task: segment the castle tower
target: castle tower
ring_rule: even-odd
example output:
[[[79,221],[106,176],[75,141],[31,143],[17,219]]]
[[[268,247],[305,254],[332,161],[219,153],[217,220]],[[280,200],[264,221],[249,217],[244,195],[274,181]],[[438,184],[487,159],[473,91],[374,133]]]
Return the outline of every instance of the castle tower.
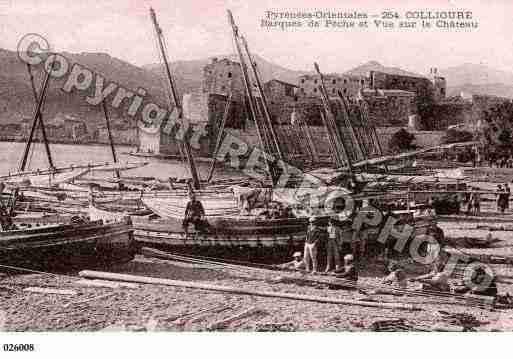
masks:
[[[430,79],[433,85],[434,93],[434,101],[439,102],[446,98],[446,88],[447,86],[446,81],[444,77],[439,76],[437,68],[430,68]]]
[[[226,58],[221,59],[213,58],[210,63],[205,66],[203,70],[202,92],[212,94],[219,94],[227,96],[232,92],[232,99],[235,101],[242,101],[244,91],[244,87],[242,77],[242,72],[239,63]]]

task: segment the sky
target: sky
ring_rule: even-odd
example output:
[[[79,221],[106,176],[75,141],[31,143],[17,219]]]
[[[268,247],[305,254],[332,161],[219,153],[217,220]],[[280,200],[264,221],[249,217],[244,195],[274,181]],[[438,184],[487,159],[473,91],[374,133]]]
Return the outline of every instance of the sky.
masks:
[[[512,26],[513,2],[506,0],[478,1],[440,0],[421,1],[413,0],[378,1],[358,0],[251,0],[247,1],[227,0],[117,0],[92,2],[67,0],[0,0],[0,48],[14,50],[20,38],[26,33],[35,32],[45,36],[55,51],[82,52],[104,52],[134,64],[141,65],[158,62],[155,39],[148,11],[151,5],[155,10],[167,39],[170,61],[198,59],[235,52],[225,10],[231,9],[241,32],[245,35],[252,51],[277,64],[295,70],[313,70],[312,62],[317,61],[325,72],[342,72],[367,61],[374,60],[388,66],[397,66],[414,72],[427,73],[431,67],[443,68],[468,63],[483,64],[502,70],[513,71],[513,39],[510,35]],[[266,11],[325,10],[347,12],[358,11],[376,15],[387,9],[395,10],[402,16],[407,10],[470,10],[479,25],[478,30],[448,30],[436,29],[392,30],[362,29],[342,30],[305,28],[285,31],[260,27]]]

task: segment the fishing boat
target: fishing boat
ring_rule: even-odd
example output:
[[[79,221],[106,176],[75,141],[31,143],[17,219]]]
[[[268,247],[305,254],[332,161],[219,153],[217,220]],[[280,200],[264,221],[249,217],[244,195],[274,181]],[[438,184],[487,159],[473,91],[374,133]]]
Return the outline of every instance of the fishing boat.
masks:
[[[15,268],[36,268],[59,267],[77,264],[93,265],[127,261],[133,259],[135,246],[131,219],[127,217],[118,219],[108,224],[101,221],[90,221],[77,215],[63,216],[57,215],[49,216],[44,213],[29,213],[19,214],[19,201],[42,207],[46,206],[50,210],[55,206],[46,202],[53,200],[51,196],[40,194],[47,197],[42,199],[27,193],[28,200],[21,194],[24,184],[16,181],[7,185],[2,181],[0,192],[0,265]],[[43,82],[40,96],[38,96],[33,85],[36,102],[32,122],[32,129],[28,140],[17,173],[7,178],[38,178],[37,176],[53,176],[57,173],[67,175],[63,172],[56,171],[52,159],[49,145],[46,138],[41,110],[45,98],[51,71],[48,71]],[[50,169],[42,174],[38,171],[34,174],[26,169],[28,156],[35,129],[39,125],[41,129],[47,153]],[[33,189],[38,189],[37,183],[32,182],[27,185]],[[85,168],[76,169],[70,169],[72,173],[85,171]],[[10,193],[4,191],[10,186]]]
[[[17,229],[4,230],[0,231],[0,265],[9,266],[21,268],[55,268],[73,265],[84,265],[93,266],[130,261],[134,257],[135,249],[132,224],[130,218],[126,218],[106,225],[101,221],[86,222],[77,224],[46,224],[18,222]]]

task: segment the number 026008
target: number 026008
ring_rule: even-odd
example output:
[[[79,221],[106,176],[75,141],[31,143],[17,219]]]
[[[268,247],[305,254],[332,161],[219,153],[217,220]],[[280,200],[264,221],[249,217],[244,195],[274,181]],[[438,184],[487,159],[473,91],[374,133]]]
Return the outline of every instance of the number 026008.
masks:
[[[3,351],[15,352],[24,351],[34,351],[35,347],[34,348],[34,344],[3,344]]]

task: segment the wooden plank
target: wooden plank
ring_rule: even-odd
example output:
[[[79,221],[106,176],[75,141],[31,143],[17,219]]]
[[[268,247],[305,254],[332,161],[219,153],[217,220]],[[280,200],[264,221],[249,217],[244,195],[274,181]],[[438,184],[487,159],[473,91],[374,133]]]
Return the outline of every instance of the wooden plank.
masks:
[[[76,295],[77,293],[76,291],[67,289],[50,288],[36,287],[28,287],[23,289],[23,291],[28,292],[46,294],[50,294],[69,295]]]
[[[268,297],[323,303],[350,305],[394,309],[408,310],[412,311],[421,310],[421,308],[410,304],[397,303],[393,302],[372,302],[329,297],[323,297],[281,292],[261,291],[247,289],[234,287],[205,284],[185,281],[143,276],[84,270],[78,274],[83,277],[88,278],[115,280],[140,283],[172,286],[211,291],[225,292],[234,294],[255,296]]]
[[[83,286],[104,287],[109,288],[116,289],[124,287],[127,288],[134,289],[139,288],[139,285],[132,283],[121,282],[117,281],[95,280],[82,279],[76,282],[75,283],[75,284]]]

